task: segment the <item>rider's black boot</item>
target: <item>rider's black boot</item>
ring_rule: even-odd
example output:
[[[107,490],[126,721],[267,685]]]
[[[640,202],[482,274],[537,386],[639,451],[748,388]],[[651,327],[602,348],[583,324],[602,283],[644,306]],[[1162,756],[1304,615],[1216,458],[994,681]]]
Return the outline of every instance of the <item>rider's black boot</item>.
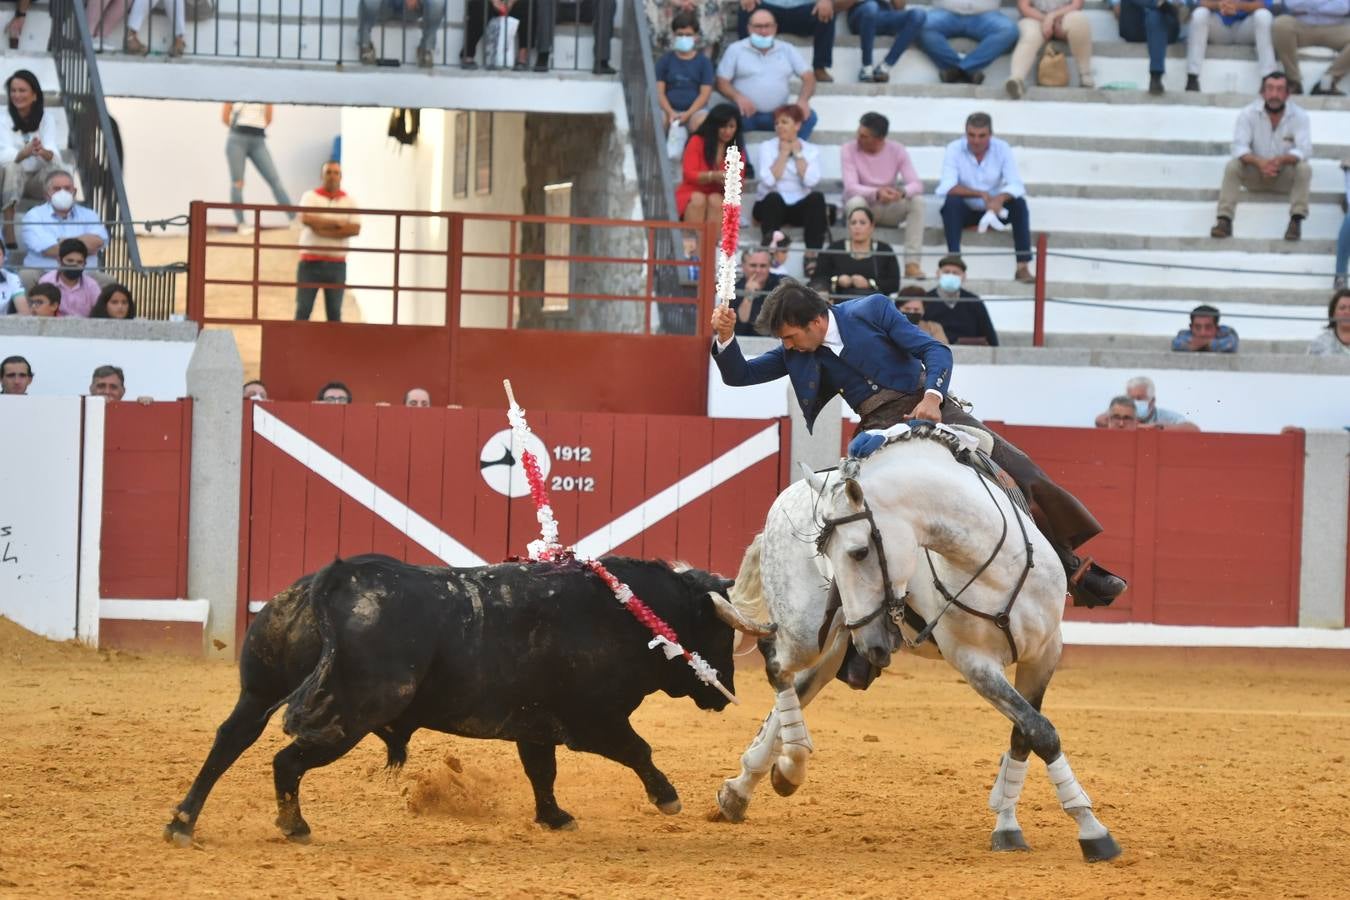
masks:
[[[1081,558],[1071,553],[1061,553],[1061,558],[1068,576],[1068,588],[1075,606],[1091,607],[1106,606],[1127,589],[1127,582],[1097,564],[1089,557]]]

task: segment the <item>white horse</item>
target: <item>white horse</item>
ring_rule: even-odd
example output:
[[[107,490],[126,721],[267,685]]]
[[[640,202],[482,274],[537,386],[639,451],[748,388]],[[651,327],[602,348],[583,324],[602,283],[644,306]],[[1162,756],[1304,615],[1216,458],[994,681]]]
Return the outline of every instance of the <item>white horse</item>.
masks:
[[[748,548],[731,599],[745,615],[777,623],[776,633],[758,642],[778,699],[744,756],[740,776],[726,780],[716,797],[722,817],[741,822],[755,787],[767,772],[778,794],[788,796],[804,782],[812,745],[801,710],[837,672],[851,639],[858,654],[883,669],[898,645],[945,658],[979,694],[1013,722],[1010,750],[1002,756],[988,805],[997,815],[992,850],[1028,850],[1015,812],[1032,751],[1044,761],[1064,811],[1077,822],[1080,847],[1088,862],[1112,859],[1122,851],[1092,811],[1091,801],[1072,772],[1052,723],[1038,710],[1062,653],[1061,624],[1067,577],[1050,544],[998,483],[956,460],[955,454],[969,449],[970,436],[922,424],[891,429],[891,442],[864,460],[848,459],[836,470],[793,483],[771,505],[764,530]],[[930,625],[931,642],[904,619],[906,604]],[[1016,663],[1015,687],[1003,670]],[[839,592],[832,604],[831,579]]]

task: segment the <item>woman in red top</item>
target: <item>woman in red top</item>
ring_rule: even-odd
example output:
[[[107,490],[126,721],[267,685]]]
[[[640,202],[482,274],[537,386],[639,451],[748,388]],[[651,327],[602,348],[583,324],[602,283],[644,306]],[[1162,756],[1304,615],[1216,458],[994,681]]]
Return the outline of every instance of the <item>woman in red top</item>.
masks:
[[[746,153],[743,142],[741,117],[737,108],[729,104],[721,104],[711,110],[686,144],[682,164],[683,178],[676,191],[677,209],[683,221],[693,223],[720,222],[722,214],[724,165],[726,147],[733,142],[739,149],[744,160]],[[750,168],[747,161],[745,177],[750,177]]]

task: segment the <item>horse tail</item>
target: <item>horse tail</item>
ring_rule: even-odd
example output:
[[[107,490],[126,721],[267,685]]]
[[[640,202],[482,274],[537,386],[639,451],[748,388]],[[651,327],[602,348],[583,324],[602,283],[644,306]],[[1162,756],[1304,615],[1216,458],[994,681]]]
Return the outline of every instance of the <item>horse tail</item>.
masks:
[[[763,533],[756,536],[746,550],[734,584],[729,595],[730,601],[742,615],[753,621],[769,623],[772,619],[764,594],[761,570],[761,553]]]
[[[337,652],[337,630],[334,624],[334,598],[344,582],[352,577],[353,567],[338,558],[314,576],[309,585],[310,602],[322,643],[320,655],[315,667],[289,695],[276,705],[288,705],[283,721],[284,731],[299,740],[322,744],[331,743],[344,735],[339,711],[334,708],[337,698],[329,684]]]

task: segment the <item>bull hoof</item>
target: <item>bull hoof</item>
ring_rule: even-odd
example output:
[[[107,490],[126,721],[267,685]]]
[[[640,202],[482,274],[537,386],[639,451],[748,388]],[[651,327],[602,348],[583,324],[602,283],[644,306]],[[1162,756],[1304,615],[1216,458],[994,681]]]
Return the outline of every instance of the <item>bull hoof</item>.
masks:
[[[663,803],[656,803],[657,807],[660,812],[666,815],[674,815],[679,813],[682,809],[681,801],[676,799]]]
[[[165,826],[163,834],[164,840],[179,849],[186,849],[192,847],[192,834],[190,830],[184,830],[183,826],[176,820]]]
[[[577,829],[577,823],[573,816],[559,809],[554,813],[543,815],[537,815],[535,821],[543,828],[553,831],[572,831]]]
[[[991,850],[995,852],[1010,852],[1014,851],[1023,852],[1031,851],[1025,839],[1022,830],[1013,830],[993,831],[991,841]]]
[[[728,823],[740,823],[744,821],[749,799],[741,797],[734,792],[728,784],[724,783],[717,793],[717,803],[720,814]]]
[[[301,845],[308,845],[312,839],[311,831],[307,830],[284,834],[286,838],[291,843]]]
[[[800,785],[792,783],[784,776],[780,772],[776,764],[772,769],[770,775],[772,785],[775,791],[779,796],[786,797],[793,795],[798,789]]]
[[[1111,860],[1121,855],[1122,849],[1113,837],[1108,833],[1102,837],[1091,839],[1080,839],[1079,842],[1085,861],[1091,863]]]

